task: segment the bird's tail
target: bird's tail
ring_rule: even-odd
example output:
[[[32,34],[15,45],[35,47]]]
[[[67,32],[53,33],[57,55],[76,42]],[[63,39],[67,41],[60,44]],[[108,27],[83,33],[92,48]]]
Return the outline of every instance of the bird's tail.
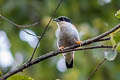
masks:
[[[73,68],[73,64],[74,56],[74,52],[70,52],[68,53],[64,53],[65,58],[66,66],[68,69],[71,68]]]

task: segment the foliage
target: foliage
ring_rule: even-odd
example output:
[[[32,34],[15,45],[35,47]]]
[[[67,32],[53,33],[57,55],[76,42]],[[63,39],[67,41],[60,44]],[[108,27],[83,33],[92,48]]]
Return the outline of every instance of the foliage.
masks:
[[[120,18],[120,10],[118,10],[115,15],[117,18]]]
[[[105,58],[110,61],[112,61],[116,58],[117,54],[120,50],[120,29],[117,30],[111,34],[110,33],[111,40],[111,44],[112,42],[113,47],[112,51],[106,52],[105,53]],[[118,12],[117,11],[117,13],[118,13]],[[116,46],[116,47],[115,48],[115,46]]]
[[[115,50],[108,50],[110,51],[105,51],[104,55],[105,53],[105,58],[109,61],[113,61],[115,59],[117,55],[117,51]]]
[[[114,32],[110,34],[111,41],[113,48],[112,50],[106,51],[104,52],[105,56],[106,59],[110,61],[112,61],[116,58],[118,51],[119,53],[120,47],[120,29],[119,29]],[[116,47],[115,48],[115,46],[116,46]]]
[[[8,80],[34,80],[32,78],[22,75],[17,74],[15,75],[14,75],[7,79]]]

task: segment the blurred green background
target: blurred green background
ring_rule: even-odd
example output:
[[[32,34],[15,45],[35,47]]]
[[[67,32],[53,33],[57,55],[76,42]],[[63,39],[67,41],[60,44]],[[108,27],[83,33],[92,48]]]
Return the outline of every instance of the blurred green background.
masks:
[[[118,9],[119,11],[120,5],[120,0],[64,0],[62,4],[58,10],[55,17],[64,16],[71,18],[72,22],[73,23],[77,26],[78,32],[79,30],[81,40],[86,40],[96,36],[110,29],[119,23],[120,20],[115,17],[115,14]],[[78,51],[75,55],[74,68],[69,70],[66,70],[66,69],[62,55],[59,55],[46,60],[39,63],[25,70],[21,74],[29,76],[36,80],[54,80],[58,79],[63,80],[87,80],[87,79],[90,74],[95,68],[98,63],[104,58],[104,53],[105,49],[95,49],[97,50]],[[4,74],[15,69],[23,63],[27,61],[30,57],[32,53],[37,41],[38,41],[37,38],[29,35],[24,32],[6,21],[0,18],[0,73],[1,71],[3,75]],[[39,24],[33,27],[26,28],[25,30],[29,31],[31,33],[38,35],[40,35],[44,29],[49,20],[50,20],[51,16],[57,5],[60,0],[0,0],[0,14],[1,14],[11,20],[20,25],[30,24],[36,21],[37,20],[39,20]],[[120,80],[120,57],[119,53],[117,57],[114,61],[110,62],[107,61],[95,74],[92,79],[93,80]],[[56,42],[56,34],[57,25],[53,22],[52,21],[44,37],[40,43],[40,45],[35,55],[35,57],[41,56],[42,55],[50,51],[55,50],[57,49]],[[104,44],[103,41],[102,43],[97,43],[91,45],[97,45]]]

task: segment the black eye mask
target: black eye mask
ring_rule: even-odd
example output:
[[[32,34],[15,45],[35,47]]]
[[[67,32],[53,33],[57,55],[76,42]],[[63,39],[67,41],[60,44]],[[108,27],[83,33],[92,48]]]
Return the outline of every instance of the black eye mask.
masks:
[[[71,20],[69,18],[65,17],[59,17],[58,20],[62,21],[71,22]]]
[[[62,17],[58,19],[61,21],[64,21],[64,18]]]

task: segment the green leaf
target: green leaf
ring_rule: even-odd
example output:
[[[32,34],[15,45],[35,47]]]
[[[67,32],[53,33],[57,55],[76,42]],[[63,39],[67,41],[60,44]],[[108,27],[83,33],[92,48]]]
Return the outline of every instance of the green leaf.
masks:
[[[119,29],[114,32],[110,34],[111,39],[110,39],[113,46],[118,45],[116,44],[120,43],[120,29]]]
[[[8,80],[35,80],[33,79],[30,77],[29,77],[22,75],[17,74],[15,75],[14,75],[7,79]]]
[[[104,53],[105,57],[108,61],[112,61],[116,58],[117,54],[117,51],[115,50],[108,50],[110,51],[105,51]]]
[[[2,75],[2,71],[0,69],[0,77]]]
[[[113,37],[114,35],[115,34],[110,34],[111,39],[110,40],[112,44],[112,46],[115,46],[116,44],[116,42]]]
[[[118,10],[115,14],[116,17],[119,18],[120,18],[120,10]]]
[[[120,52],[120,43],[119,43],[116,48],[117,51]]]
[[[113,38],[117,44],[118,43],[120,42],[120,31],[119,31],[115,33],[114,33]]]

